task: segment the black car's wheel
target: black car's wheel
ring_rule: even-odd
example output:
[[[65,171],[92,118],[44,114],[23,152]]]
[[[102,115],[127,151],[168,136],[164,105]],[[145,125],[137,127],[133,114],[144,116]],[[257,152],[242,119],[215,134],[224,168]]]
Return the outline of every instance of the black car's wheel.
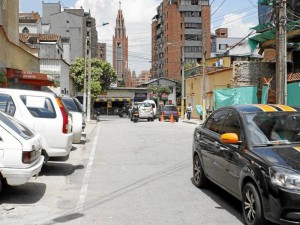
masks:
[[[265,221],[263,214],[262,206],[261,201],[259,194],[257,190],[253,184],[249,182],[244,186],[243,190],[242,199],[242,203],[244,219],[247,225],[262,225],[266,224]]]
[[[193,180],[196,187],[200,188],[204,187],[207,181],[207,179],[204,173],[200,159],[199,155],[197,153],[194,157],[193,162]]]

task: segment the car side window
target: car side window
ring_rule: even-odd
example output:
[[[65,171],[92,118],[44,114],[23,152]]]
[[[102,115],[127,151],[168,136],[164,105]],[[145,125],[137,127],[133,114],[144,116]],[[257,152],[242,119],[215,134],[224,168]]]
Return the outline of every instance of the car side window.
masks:
[[[52,99],[42,96],[31,96],[23,95],[22,94],[21,99],[29,111],[32,116],[38,118],[56,118],[56,114],[55,109],[51,100]]]
[[[229,110],[228,114],[225,119],[222,127],[221,130],[222,133],[236,133],[240,139],[241,135],[241,126],[240,121],[238,115],[235,111],[231,110]]]
[[[12,96],[10,96],[6,94],[0,94],[0,110],[5,113],[9,115],[14,116],[16,109],[16,107],[11,97]]]
[[[221,134],[222,134],[221,128],[222,126],[222,124],[227,114],[227,110],[220,110],[215,112],[211,115],[207,121],[205,125],[205,128],[210,130],[216,133]]]

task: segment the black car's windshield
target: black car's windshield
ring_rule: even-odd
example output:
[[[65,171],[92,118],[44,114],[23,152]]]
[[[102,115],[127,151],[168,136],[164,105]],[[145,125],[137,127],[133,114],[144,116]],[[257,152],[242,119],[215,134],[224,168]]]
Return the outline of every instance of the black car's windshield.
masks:
[[[250,137],[248,140],[254,145],[259,145],[282,144],[288,144],[296,142],[300,142],[300,112],[260,112],[256,113],[245,114],[247,125],[249,132]]]

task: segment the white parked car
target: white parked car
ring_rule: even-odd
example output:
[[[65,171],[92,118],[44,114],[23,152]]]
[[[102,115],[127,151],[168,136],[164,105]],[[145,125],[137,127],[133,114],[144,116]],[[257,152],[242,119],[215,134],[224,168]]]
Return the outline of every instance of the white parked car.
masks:
[[[0,190],[1,192],[3,181],[10,185],[21,185],[27,182],[32,176],[37,175],[40,171],[44,161],[44,157],[41,155],[42,149],[42,139],[40,135],[36,134],[32,131],[26,126],[17,120],[1,112],[0,113],[0,178]]]
[[[81,136],[84,125],[85,127],[83,117],[84,116],[82,112],[79,112],[79,110],[73,98],[68,96],[61,96],[61,99],[64,105],[72,116],[72,125],[73,139],[73,143],[80,143],[81,139]]]
[[[145,100],[142,102],[146,102],[151,104],[153,111],[155,119],[157,116],[157,106],[155,101],[151,100]]]
[[[47,161],[49,157],[55,157],[68,156],[72,147],[71,119],[60,98],[53,93],[36,91],[0,88],[0,110],[18,119],[37,133],[42,136],[42,146],[43,150],[42,153]]]

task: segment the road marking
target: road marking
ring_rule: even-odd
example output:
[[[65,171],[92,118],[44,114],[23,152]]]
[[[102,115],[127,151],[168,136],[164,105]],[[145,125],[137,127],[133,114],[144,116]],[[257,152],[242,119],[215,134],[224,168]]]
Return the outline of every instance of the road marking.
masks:
[[[95,138],[93,142],[92,148],[87,166],[84,177],[82,183],[81,190],[78,202],[77,203],[76,210],[83,210],[85,199],[87,193],[89,180],[92,169],[93,164],[94,160],[95,153],[97,142],[99,135],[100,130],[100,126],[98,124],[98,127]]]

